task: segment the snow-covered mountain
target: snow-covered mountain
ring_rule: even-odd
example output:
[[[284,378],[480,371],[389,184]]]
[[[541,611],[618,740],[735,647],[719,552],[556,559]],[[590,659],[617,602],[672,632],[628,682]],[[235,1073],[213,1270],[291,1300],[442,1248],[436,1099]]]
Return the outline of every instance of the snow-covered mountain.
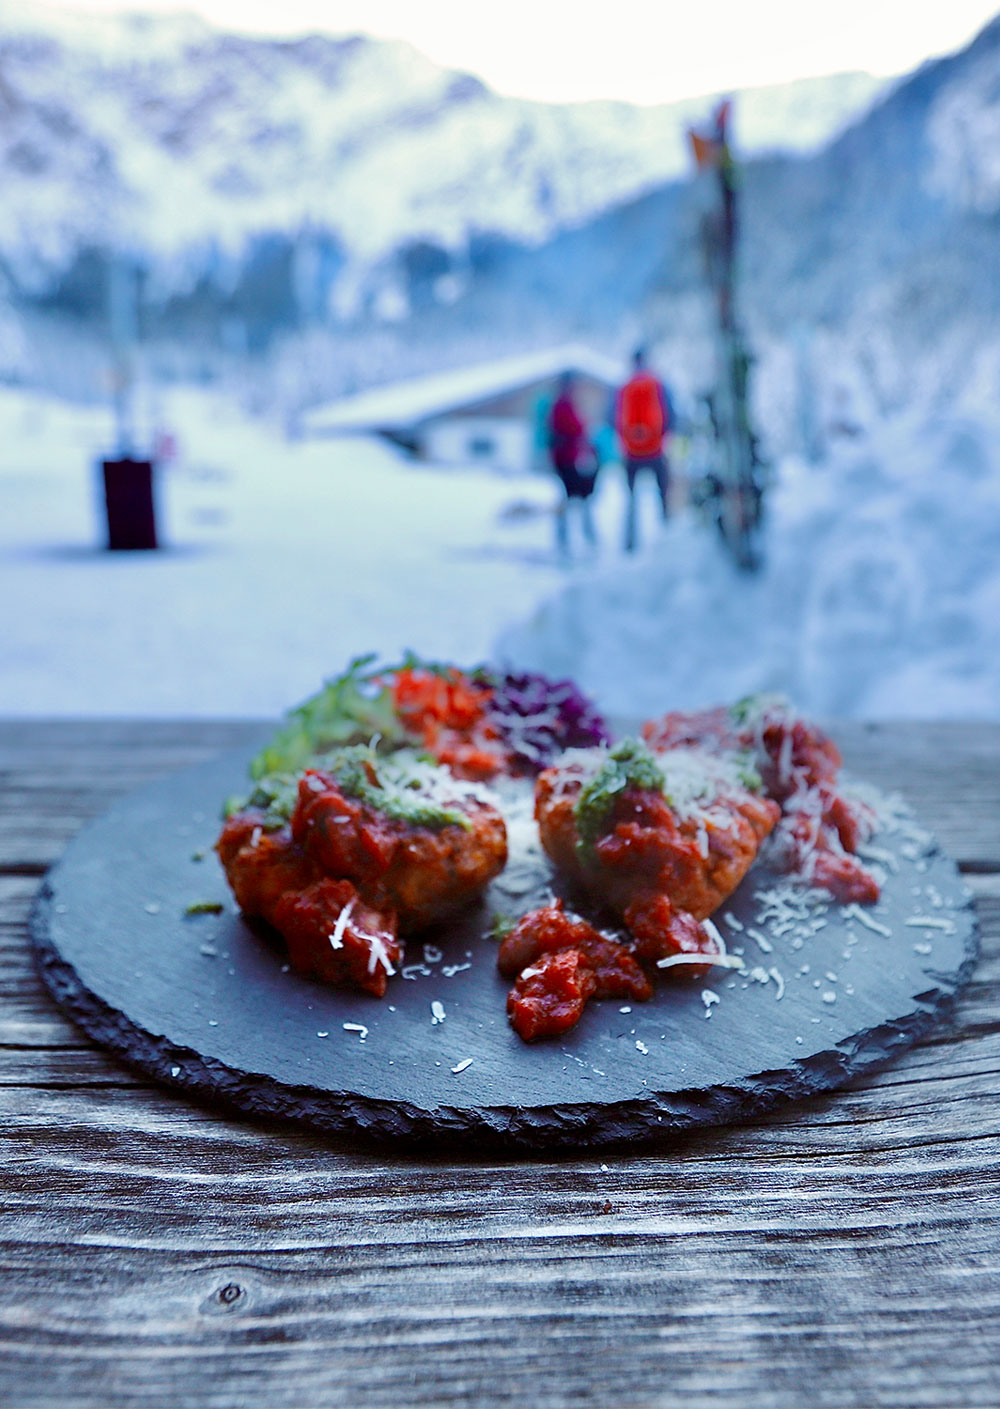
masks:
[[[358,37],[254,38],[215,30],[191,16],[85,16],[0,0],[0,260],[14,288],[41,294],[66,276],[82,253],[111,249],[137,255],[162,291],[176,291],[206,278],[234,285],[265,238],[307,239],[309,255],[297,276],[306,298],[321,298],[345,315],[360,305],[372,268],[403,246],[414,245],[436,277],[447,272],[447,258],[485,235],[536,244],[684,171],[683,124],[708,112],[709,98],[644,108],[609,102],[551,105],[501,97],[472,76],[442,69],[405,44]],[[871,102],[884,83],[865,74],[850,73],[742,93],[739,104],[740,141],[744,150],[808,150],[828,138]]]
[[[991,406],[1000,395],[1000,16],[963,51],[921,66],[824,148],[808,155],[761,155],[740,164],[740,310],[753,346],[761,428],[773,450],[818,447],[823,426],[864,427],[911,406],[924,411]],[[509,250],[487,277],[473,281],[467,296],[437,317],[438,356],[469,329],[489,328],[496,343],[573,337],[624,353],[636,338],[649,343],[687,405],[712,384],[714,351],[698,233],[707,191],[689,181],[666,183],[557,234],[540,248]]]
[[[686,177],[684,122],[705,118],[711,99],[647,109],[608,103],[555,106],[500,97],[473,78],[440,69],[404,45],[361,38],[255,39],[219,32],[189,17],[95,19],[0,0],[0,374],[91,398],[107,385],[108,255],[131,256],[144,281],[141,304],[147,367],[153,376],[210,377],[231,366],[257,403],[296,408],[382,381],[578,339],[620,354],[638,337],[652,344],[688,405],[713,378],[698,234],[701,194]],[[822,426],[868,424],[907,405],[984,404],[1000,394],[1000,18],[967,48],[875,93],[874,81],[855,74],[737,95],[736,113],[743,218],[741,307],[754,349],[760,425],[772,449],[818,445]]]

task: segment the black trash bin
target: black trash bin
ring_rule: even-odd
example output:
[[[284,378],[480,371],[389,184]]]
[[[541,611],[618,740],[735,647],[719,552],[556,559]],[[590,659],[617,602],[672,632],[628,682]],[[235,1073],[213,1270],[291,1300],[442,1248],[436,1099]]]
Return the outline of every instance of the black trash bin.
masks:
[[[153,461],[127,458],[103,461],[103,472],[108,533],[107,546],[109,550],[148,550],[157,548],[156,520],[153,487]]]

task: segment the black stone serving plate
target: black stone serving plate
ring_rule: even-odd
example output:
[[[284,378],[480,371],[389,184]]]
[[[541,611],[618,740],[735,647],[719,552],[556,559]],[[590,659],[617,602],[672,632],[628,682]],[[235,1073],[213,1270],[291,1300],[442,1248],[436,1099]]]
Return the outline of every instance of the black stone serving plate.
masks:
[[[715,919],[731,950],[743,949],[747,973],[717,967],[706,980],[663,982],[649,1004],[592,1003],[577,1028],[563,1039],[526,1046],[509,1029],[505,1009],[507,984],[496,972],[493,918],[525,911],[549,893],[552,880],[530,821],[530,787],[506,793],[512,860],[481,906],[450,927],[409,943],[405,968],[383,1000],[328,988],[288,971],[280,940],[240,918],[212,850],[220,801],[244,785],[246,758],[229,756],[153,785],[123,800],[79,835],[44,881],[31,924],[41,973],[56,999],[91,1037],[158,1081],[199,1098],[257,1115],[288,1117],[323,1131],[362,1131],[385,1137],[492,1139],[521,1147],[599,1146],[758,1115],[784,1100],[829,1090],[902,1051],[942,1018],[974,963],[978,945],[971,903],[954,865],[914,823],[898,816],[873,842],[886,873],[882,900],[874,907],[811,906],[807,893],[756,868]],[[222,913],[187,913],[204,902],[220,902]]]

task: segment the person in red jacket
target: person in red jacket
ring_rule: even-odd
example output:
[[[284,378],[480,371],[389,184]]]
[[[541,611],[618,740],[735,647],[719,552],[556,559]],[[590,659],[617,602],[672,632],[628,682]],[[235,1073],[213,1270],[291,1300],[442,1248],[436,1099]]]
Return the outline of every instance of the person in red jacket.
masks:
[[[553,468],[565,492],[556,514],[556,533],[559,550],[564,555],[568,553],[568,522],[569,504],[574,501],[579,504],[585,540],[593,549],[597,544],[590,504],[596,481],[596,458],[574,398],[574,380],[571,373],[565,373],[560,379],[558,393],[550,409],[548,422],[549,446]]]
[[[633,553],[637,545],[636,479],[640,471],[648,470],[655,476],[664,520],[669,516],[669,465],[666,452],[672,427],[673,416],[669,397],[663,384],[647,367],[644,350],[640,348],[634,354],[632,376],[618,394],[615,413],[615,427],[621,440],[627,485],[627,500],[625,530],[625,550]]]

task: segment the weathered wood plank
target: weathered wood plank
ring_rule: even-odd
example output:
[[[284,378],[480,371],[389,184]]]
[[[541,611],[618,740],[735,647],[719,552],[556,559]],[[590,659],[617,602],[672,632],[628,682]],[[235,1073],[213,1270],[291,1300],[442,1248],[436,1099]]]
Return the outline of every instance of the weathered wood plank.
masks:
[[[21,1091],[0,1087],[1,1148],[10,1158],[11,1170],[5,1193],[24,1207],[46,1206],[42,1174],[47,1170],[73,1171],[75,1161],[87,1169],[79,1184],[85,1194],[100,1167],[119,1190],[135,1190],[140,1169],[151,1183],[240,1179],[237,1190],[228,1190],[228,1204],[245,1196],[252,1205],[267,1184],[285,1184],[315,1200],[319,1187],[335,1187],[346,1168],[357,1181],[391,1182],[381,1199],[386,1206],[400,1195],[400,1188],[421,1170],[439,1170],[445,1190],[461,1168],[463,1189],[448,1191],[446,1207],[491,1185],[496,1169],[507,1168],[513,1181],[552,1190],[575,1186],[582,1170],[623,1170],[638,1187],[650,1180],[655,1189],[666,1171],[674,1182],[682,1169],[706,1160],[726,1163],[738,1148],[741,1167],[726,1176],[730,1190],[749,1177],[743,1162],[779,1164],[785,1170],[798,1161],[802,1176],[825,1183],[858,1164],[871,1175],[881,1168],[897,1173],[940,1164],[986,1170],[986,1186],[995,1186],[998,1137],[995,1116],[995,1079],[988,1073],[968,1078],[921,1078],[891,1089],[868,1088],[789,1107],[766,1121],[662,1141],[640,1150],[609,1153],[600,1158],[583,1153],[564,1161],[519,1161],[516,1156],[457,1148],[385,1149],[344,1138],[322,1138],[272,1123],[237,1119],[186,1103],[182,1096],[140,1087],[111,1091],[99,1086],[40,1092],[27,1104]],[[206,1209],[195,1204],[189,1211],[195,1229],[226,1217],[226,1207]],[[905,1202],[912,1190],[899,1186],[895,1192]],[[266,1223],[271,1203],[266,1199],[260,1211]],[[701,1191],[715,1200],[718,1191],[711,1185]],[[158,1214],[154,1197],[149,1213]]]
[[[817,1406],[874,1405],[905,1409],[967,1409],[995,1403],[990,1357],[996,1350],[987,1319],[976,1314],[949,1334],[930,1314],[900,1322],[881,1310],[868,1321],[883,1350],[877,1362],[859,1367],[838,1306],[816,1283],[817,1306],[826,1310],[825,1320],[797,1318],[778,1326],[770,1320],[766,1300],[735,1298],[728,1317],[713,1317],[699,1300],[688,1296],[676,1311],[660,1300],[632,1317],[609,1315],[607,1302],[592,1307],[571,1292],[551,1316],[525,1314],[515,1338],[507,1325],[472,1307],[450,1317],[446,1325],[407,1320],[408,1306],[377,1321],[377,1340],[347,1331],[331,1344],[321,1341],[322,1322],[310,1322],[306,1344],[300,1330],[252,1324],[230,1330],[231,1344],[137,1358],[134,1348],[82,1352],[54,1345],[45,1368],[53,1384],[69,1395],[60,1402],[91,1406],[195,1404],[213,1407],[331,1405],[465,1405],[615,1403],[646,1406],[735,1404],[801,1408],[804,1383]],[[947,1369],[957,1343],[962,1369]],[[944,1367],[929,1386],[926,1374],[929,1365]],[[18,1400],[18,1409],[44,1401]]]
[[[166,1369],[177,1376],[173,1391],[207,1403],[200,1391],[212,1384],[222,1393],[240,1384],[240,1404],[309,1403],[315,1388],[335,1396],[322,1402],[386,1403],[388,1393],[412,1389],[406,1403],[672,1402],[679,1377],[687,1376],[683,1403],[800,1404],[790,1378],[786,1395],[774,1397],[775,1370],[794,1369],[810,1383],[831,1354],[823,1387],[838,1392],[825,1403],[988,1404],[998,1350],[994,1246],[971,1204],[954,1199],[946,1217],[896,1221],[878,1227],[878,1241],[861,1238],[854,1201],[835,1192],[804,1223],[792,1209],[693,1208],[682,1191],[659,1189],[656,1218],[625,1192],[610,1214],[603,1207],[581,1222],[577,1205],[530,1218],[511,1200],[488,1233],[463,1238],[461,1230],[438,1228],[430,1243],[409,1226],[380,1221],[358,1230],[341,1218],[327,1243],[234,1257],[216,1249],[188,1253],[143,1246],[141,1257],[122,1258],[105,1242],[69,1248],[50,1242],[6,1256],[22,1297],[13,1309],[0,1293],[0,1335],[11,1355],[44,1365],[52,1388],[73,1370],[86,1384],[113,1367],[129,1366],[124,1402],[155,1402]],[[239,1379],[238,1362],[250,1357],[255,1374]],[[927,1397],[928,1370],[944,1365]]]
[[[243,721],[42,721],[0,720],[0,870],[39,874],[54,862],[79,828],[125,793],[178,769],[204,762],[225,750],[247,747],[261,736],[262,724]],[[212,824],[209,820],[205,837],[211,841]]]

